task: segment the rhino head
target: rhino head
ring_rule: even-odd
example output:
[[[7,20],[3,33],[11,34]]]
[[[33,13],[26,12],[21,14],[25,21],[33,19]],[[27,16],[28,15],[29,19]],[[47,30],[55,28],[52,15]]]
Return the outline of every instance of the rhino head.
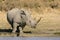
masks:
[[[24,10],[20,11],[22,12],[22,15],[21,15],[26,23],[28,25],[32,27],[30,28],[36,28],[36,26],[39,22],[41,20],[41,16],[37,21],[32,18],[30,13],[28,11]]]
[[[37,20],[33,20],[29,21],[31,26],[31,28],[36,28],[37,24],[40,22],[41,18],[40,18],[36,21]]]

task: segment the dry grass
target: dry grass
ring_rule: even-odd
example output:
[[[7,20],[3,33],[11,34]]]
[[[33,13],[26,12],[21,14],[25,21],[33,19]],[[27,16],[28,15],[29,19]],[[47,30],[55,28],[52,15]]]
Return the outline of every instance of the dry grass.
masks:
[[[8,23],[6,19],[7,19],[5,12],[1,12],[0,10],[0,29],[9,29],[10,28]]]
[[[25,8],[36,9],[38,10],[40,8],[50,7],[51,8],[60,8],[60,0],[28,0],[30,1],[26,0],[0,0],[0,5],[1,3],[0,7],[1,7],[3,8],[1,9],[6,11],[11,9],[15,7],[21,8]]]

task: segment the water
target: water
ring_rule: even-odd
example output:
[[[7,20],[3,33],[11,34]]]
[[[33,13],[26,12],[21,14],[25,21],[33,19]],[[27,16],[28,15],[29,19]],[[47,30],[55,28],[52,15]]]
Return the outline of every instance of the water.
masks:
[[[0,37],[0,40],[60,40],[60,37]]]

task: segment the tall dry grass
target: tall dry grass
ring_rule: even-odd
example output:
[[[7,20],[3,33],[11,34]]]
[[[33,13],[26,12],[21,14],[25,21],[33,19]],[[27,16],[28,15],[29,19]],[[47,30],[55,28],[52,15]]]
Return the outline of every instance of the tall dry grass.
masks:
[[[0,0],[0,5],[1,3],[0,8],[2,7],[2,10],[6,10],[6,11],[11,9],[15,7],[20,8],[27,8],[39,10],[37,9],[42,8],[48,7],[55,8],[60,8],[60,0]]]

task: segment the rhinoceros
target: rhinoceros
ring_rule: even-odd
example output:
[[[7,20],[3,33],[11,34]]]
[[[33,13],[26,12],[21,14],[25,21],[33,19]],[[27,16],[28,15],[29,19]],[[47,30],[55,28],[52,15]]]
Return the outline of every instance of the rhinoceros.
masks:
[[[20,33],[24,31],[22,31],[26,25],[28,25],[32,27],[32,28],[36,28],[37,23],[42,19],[40,17],[38,21],[37,21],[32,18],[30,13],[28,11],[16,8],[14,8],[10,10],[7,12],[7,20],[11,26],[13,31],[11,32],[15,33],[17,29],[17,26],[20,31]]]

